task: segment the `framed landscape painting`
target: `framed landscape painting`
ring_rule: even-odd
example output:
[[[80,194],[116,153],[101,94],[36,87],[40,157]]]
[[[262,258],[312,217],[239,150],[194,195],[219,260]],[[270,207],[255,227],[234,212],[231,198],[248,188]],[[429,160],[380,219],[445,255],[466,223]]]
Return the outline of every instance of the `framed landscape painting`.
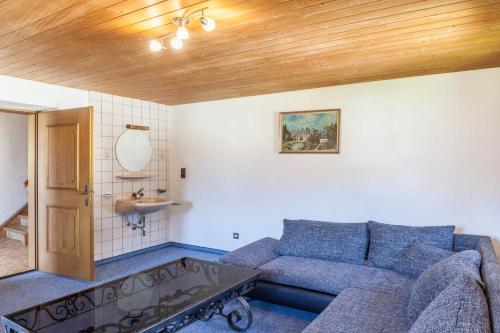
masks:
[[[340,109],[332,109],[330,110],[304,111],[294,112],[284,112],[280,113],[280,123],[281,153],[339,153]]]

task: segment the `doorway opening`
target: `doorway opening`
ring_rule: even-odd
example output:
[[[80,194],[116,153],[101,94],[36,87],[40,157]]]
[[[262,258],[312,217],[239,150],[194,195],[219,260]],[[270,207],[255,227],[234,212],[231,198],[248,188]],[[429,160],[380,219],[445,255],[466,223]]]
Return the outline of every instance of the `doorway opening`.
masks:
[[[3,191],[3,195],[0,201],[0,279],[17,274],[35,270],[91,281],[94,277],[93,228],[93,155],[92,137],[93,111],[91,106],[82,108],[46,111],[25,111],[0,109],[0,185]]]
[[[30,226],[33,213],[35,207],[30,207],[29,193],[30,187],[29,180],[30,164],[33,160],[30,156],[30,140],[34,140],[34,136],[30,134],[30,116],[34,113],[15,110],[6,110],[0,109],[0,186],[4,193],[0,202],[0,278],[26,272],[35,269],[36,248],[34,245],[35,237]]]

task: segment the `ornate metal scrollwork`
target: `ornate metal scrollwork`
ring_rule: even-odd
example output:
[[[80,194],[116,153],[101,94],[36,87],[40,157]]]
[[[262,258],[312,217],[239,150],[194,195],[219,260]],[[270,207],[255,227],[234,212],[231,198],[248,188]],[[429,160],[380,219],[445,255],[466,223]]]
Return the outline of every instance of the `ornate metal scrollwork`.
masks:
[[[252,281],[244,285],[237,289],[220,296],[216,299],[181,317],[176,320],[175,319],[170,322],[162,324],[164,333],[174,333],[195,321],[200,320],[209,320],[216,314],[226,317],[229,326],[234,330],[240,332],[244,332],[252,325],[253,319],[253,315],[250,306],[242,296],[255,287],[256,282]],[[223,309],[227,304],[236,299],[242,305],[247,317],[246,324],[243,326],[238,326],[238,323],[244,318],[239,310],[234,310],[226,314],[223,313]],[[154,331],[155,333],[157,330],[161,331],[161,327],[155,326]]]
[[[242,326],[237,325],[243,318],[243,317],[239,310],[234,310],[226,315],[227,321],[229,326],[234,330],[239,332],[243,332],[247,330],[252,325],[253,321],[253,314],[249,305],[245,299],[241,296],[237,297],[238,302],[242,305],[244,310],[247,317],[246,325]]]

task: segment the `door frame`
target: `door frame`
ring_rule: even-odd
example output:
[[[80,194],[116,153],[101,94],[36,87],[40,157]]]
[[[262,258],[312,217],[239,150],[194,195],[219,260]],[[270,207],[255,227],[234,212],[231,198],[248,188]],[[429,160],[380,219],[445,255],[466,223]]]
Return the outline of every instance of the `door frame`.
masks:
[[[29,116],[28,135],[28,185],[30,190],[28,192],[28,263],[34,270],[38,270],[38,192],[38,151],[37,147],[38,141],[38,117],[36,113]],[[32,182],[33,186],[29,186],[30,182]]]

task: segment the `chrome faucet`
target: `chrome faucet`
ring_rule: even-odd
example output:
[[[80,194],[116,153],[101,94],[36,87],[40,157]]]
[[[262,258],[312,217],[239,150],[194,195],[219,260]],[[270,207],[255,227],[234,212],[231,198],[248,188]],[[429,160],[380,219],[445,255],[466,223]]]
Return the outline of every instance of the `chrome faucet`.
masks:
[[[140,198],[144,197],[144,188],[142,188],[136,192],[135,192],[131,195],[136,199],[142,199]]]

